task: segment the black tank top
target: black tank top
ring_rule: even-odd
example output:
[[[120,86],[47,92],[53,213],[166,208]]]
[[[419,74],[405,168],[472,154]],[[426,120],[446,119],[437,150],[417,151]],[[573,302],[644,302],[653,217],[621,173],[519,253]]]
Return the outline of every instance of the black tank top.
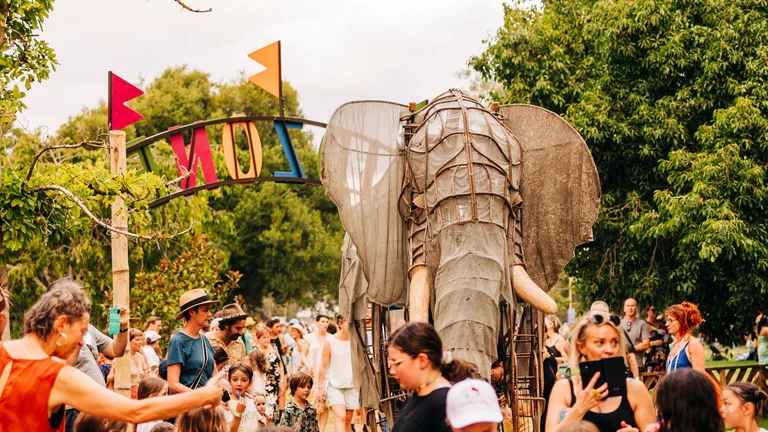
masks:
[[[583,420],[591,422],[602,432],[615,432],[621,428],[622,421],[633,427],[637,427],[633,411],[626,395],[624,395],[617,409],[612,412],[606,413],[597,413],[589,411],[584,415]],[[571,406],[575,403],[576,399],[572,379],[568,379],[570,387],[571,402]]]

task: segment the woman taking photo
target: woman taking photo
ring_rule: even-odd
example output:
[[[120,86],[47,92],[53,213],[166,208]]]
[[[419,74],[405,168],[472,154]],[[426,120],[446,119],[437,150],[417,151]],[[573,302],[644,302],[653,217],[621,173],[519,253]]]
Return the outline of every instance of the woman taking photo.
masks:
[[[683,368],[664,376],[659,382],[655,390],[657,409],[658,422],[649,425],[643,432],[669,432],[676,431],[715,432],[724,432],[723,418],[718,413],[718,405],[714,384],[704,375],[689,368]]]
[[[205,405],[217,406],[221,401],[222,391],[216,384],[222,378],[223,374],[210,381],[210,385],[185,394],[147,399],[139,401],[126,398],[99,385],[82,372],[50,357],[65,359],[81,348],[84,334],[88,331],[91,301],[81,288],[63,287],[46,292],[30,309],[24,317],[24,334],[23,339],[0,343],[0,386],[0,409],[3,427],[10,431],[24,430],[35,431],[53,430],[64,431],[64,405],[68,404],[81,411],[94,416],[134,423],[173,417],[183,412]]]
[[[267,360],[268,368],[265,375],[265,387],[267,404],[266,409],[266,414],[274,421],[278,415],[278,405],[281,377],[281,370],[280,355],[277,350],[271,343],[271,330],[265,326],[259,326],[257,330],[256,348],[266,356]]]
[[[653,405],[650,395],[642,382],[631,378],[626,379],[627,395],[607,397],[608,391],[607,384],[593,388],[599,377],[598,372],[589,383],[583,383],[580,376],[556,382],[548,402],[546,432],[559,431],[582,420],[588,421],[596,425],[601,432],[635,432],[642,431],[654,421]],[[615,357],[624,357],[625,345],[623,334],[619,329],[620,321],[617,317],[601,312],[593,311],[574,327],[570,350],[571,369],[575,371],[579,366],[579,362],[592,361]]]
[[[398,415],[392,432],[450,432],[451,430],[446,420],[446,399],[451,383],[466,377],[472,369],[472,365],[459,359],[454,359],[449,352],[444,353],[441,339],[432,325],[421,322],[412,322],[397,330],[390,338],[387,349],[390,374],[396,379],[402,388],[413,392]]]
[[[693,331],[703,320],[699,310],[697,306],[688,302],[674,305],[668,308],[665,313],[667,331],[675,338],[675,342],[671,345],[671,349],[667,360],[666,367],[667,373],[672,372],[680,368],[692,368],[705,374],[705,355],[702,343],[696,338],[691,335]]]
[[[720,409],[726,428],[734,429],[734,432],[766,432],[766,430],[758,426],[758,422],[764,413],[765,405],[768,400],[768,394],[761,390],[755,384],[744,382],[737,382],[724,387],[722,394],[722,399],[723,403]]]

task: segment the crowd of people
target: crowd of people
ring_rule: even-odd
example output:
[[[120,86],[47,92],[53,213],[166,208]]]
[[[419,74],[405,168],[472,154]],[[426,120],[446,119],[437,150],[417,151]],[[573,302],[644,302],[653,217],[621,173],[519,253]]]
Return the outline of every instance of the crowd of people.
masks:
[[[142,331],[130,328],[129,312],[120,307],[119,328],[110,338],[90,324],[91,303],[84,290],[70,279],[57,280],[25,314],[23,338],[0,343],[0,431],[123,431],[132,423],[138,432],[256,431],[349,432],[356,416],[361,416],[359,382],[353,374],[347,318],[318,315],[309,330],[295,319],[286,325],[276,317],[259,324],[236,303],[214,312],[212,306],[219,303],[200,288],[182,294],[176,319],[182,324],[172,334],[164,354],[161,349],[162,320],[149,316]],[[565,335],[556,316],[545,316],[544,365],[546,407],[541,420],[541,430],[548,432],[587,431],[616,432],[701,431],[767,432],[758,426],[768,395],[753,384],[738,381],[721,389],[704,371],[704,346],[693,334],[703,318],[695,305],[686,302],[668,307],[661,315],[652,307],[646,309],[648,319],[639,318],[637,302],[629,298],[624,304],[624,319],[611,313],[606,302],[595,302],[588,313]],[[501,360],[493,363],[490,383],[476,378],[481,376],[476,365],[455,357],[445,349],[433,325],[413,321],[393,331],[387,342],[388,373],[410,394],[392,426],[393,432],[492,432],[512,418]],[[654,399],[638,378],[638,370],[667,370],[655,389]],[[115,358],[125,355],[130,371],[120,371]],[[756,333],[761,336],[768,320],[758,316]],[[609,366],[607,359],[619,361],[619,379]],[[605,368],[586,376],[589,365],[601,364]],[[385,432],[390,428],[383,421],[378,427]],[[331,411],[335,422],[326,429]],[[121,380],[130,375],[129,388]]]

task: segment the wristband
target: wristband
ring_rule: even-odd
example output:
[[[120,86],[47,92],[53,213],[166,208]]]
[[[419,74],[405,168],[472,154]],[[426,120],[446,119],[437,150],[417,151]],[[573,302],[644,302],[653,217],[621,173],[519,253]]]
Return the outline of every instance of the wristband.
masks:
[[[120,329],[119,331],[120,333],[124,333],[128,331],[129,329],[130,328],[126,328],[124,329]]]
[[[242,416],[242,413],[238,413],[236,410],[234,411],[233,412],[234,417],[239,418],[243,417]]]

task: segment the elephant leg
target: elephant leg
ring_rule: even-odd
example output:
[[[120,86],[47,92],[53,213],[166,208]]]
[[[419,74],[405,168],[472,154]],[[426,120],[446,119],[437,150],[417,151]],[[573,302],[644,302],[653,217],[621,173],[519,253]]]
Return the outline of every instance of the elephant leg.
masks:
[[[408,310],[410,322],[428,322],[430,301],[430,289],[428,281],[428,269],[426,265],[420,265],[413,268],[410,272],[410,277]]]

